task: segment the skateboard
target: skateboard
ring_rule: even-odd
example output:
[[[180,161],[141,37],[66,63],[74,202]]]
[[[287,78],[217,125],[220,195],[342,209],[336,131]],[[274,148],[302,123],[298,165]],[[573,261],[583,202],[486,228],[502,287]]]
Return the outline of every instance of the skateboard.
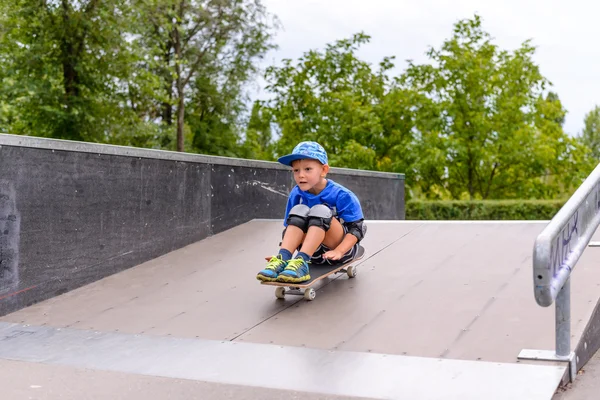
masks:
[[[343,264],[329,265],[320,265],[310,264],[310,271],[311,279],[307,281],[298,283],[284,282],[269,282],[261,281],[262,285],[276,286],[275,295],[278,299],[284,299],[286,294],[303,296],[307,300],[311,301],[315,299],[316,295],[315,289],[311,287],[316,282],[334,274],[345,273],[351,278],[355,278],[357,274],[357,269],[355,265],[350,265],[354,262],[362,259],[365,253],[365,249],[359,245],[357,253],[355,257]]]

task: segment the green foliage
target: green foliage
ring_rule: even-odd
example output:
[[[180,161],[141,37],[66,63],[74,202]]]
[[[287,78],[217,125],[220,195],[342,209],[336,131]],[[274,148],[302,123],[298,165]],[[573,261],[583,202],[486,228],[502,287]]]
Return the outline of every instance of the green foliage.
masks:
[[[259,0],[141,0],[133,2],[126,0],[72,0],[50,1],[0,0],[0,131],[67,139],[182,150],[185,142],[188,151],[234,156],[240,151],[240,124],[247,100],[245,86],[257,72],[257,62],[273,46],[271,42],[274,23]]]
[[[591,170],[589,165],[583,166],[577,162],[584,158],[586,149],[563,132],[561,125],[565,112],[556,93],[543,94],[549,84],[532,60],[535,48],[527,42],[513,52],[501,50],[491,42],[490,36],[482,29],[481,20],[477,15],[474,19],[459,21],[455,26],[453,36],[442,44],[440,49],[430,49],[428,53],[432,64],[415,65],[411,61],[407,70],[400,79],[403,86],[425,94],[430,101],[422,109],[430,120],[428,129],[419,129],[417,136],[418,170],[417,180],[424,196],[432,198],[472,199],[531,198],[554,197],[578,184]],[[560,179],[569,170],[571,182]]]
[[[592,156],[595,162],[600,161],[600,106],[596,106],[595,108],[585,115],[583,132],[580,138],[581,143],[590,148]]]
[[[0,24],[2,31],[0,38],[0,78],[2,82],[0,94],[3,116],[0,120],[1,129],[16,134],[30,134],[66,139],[105,142],[110,142],[113,135],[145,135],[146,125],[131,108],[121,106],[127,102],[127,85],[136,56],[133,44],[125,40],[123,34],[128,24],[125,17],[130,11],[125,1],[113,1],[101,2],[96,0],[49,2],[42,0],[28,1],[22,0],[14,1],[0,0]]]
[[[277,155],[289,152],[298,141],[315,140],[321,143],[331,155],[331,164],[335,166],[405,173],[409,196],[436,199],[480,199],[553,198],[571,191],[581,183],[594,166],[589,160],[587,147],[564,133],[562,126],[566,114],[557,94],[546,90],[550,84],[542,75],[532,58],[535,50],[528,41],[512,53],[499,49],[483,29],[480,17],[457,22],[452,36],[438,49],[431,48],[428,53],[430,63],[419,65],[409,62],[408,69],[393,80],[387,75],[393,67],[393,57],[385,57],[375,70],[357,56],[358,49],[369,41],[369,36],[361,33],[326,46],[324,51],[309,50],[295,63],[288,59],[281,66],[269,68],[266,75],[273,98],[263,106],[269,110],[280,137],[275,147]]]
[[[242,158],[275,161],[274,152],[274,144],[272,141],[271,116],[268,108],[265,108],[260,101],[256,101],[253,106],[251,114],[247,125],[245,141],[242,146],[240,154]]]
[[[308,51],[295,64],[289,59],[284,60],[282,66],[268,68],[266,76],[268,83],[267,89],[274,97],[262,107],[272,116],[280,137],[275,146],[276,155],[281,155],[288,152],[301,140],[315,140],[322,144],[330,155],[330,162],[333,166],[402,172],[411,177],[411,164],[416,156],[411,150],[414,113],[412,109],[418,94],[395,87],[386,73],[393,68],[392,58],[385,58],[380,62],[377,70],[373,71],[369,64],[359,59],[356,54],[360,47],[371,39],[366,34],[356,34],[352,38],[337,41],[327,46],[324,52]]]
[[[442,201],[411,200],[406,203],[406,220],[548,220],[552,219],[567,200],[482,200],[474,201],[464,200]]]
[[[169,127],[176,120],[176,139],[177,149],[223,155],[234,155],[239,137],[237,130],[238,119],[245,106],[243,88],[257,71],[256,63],[268,51],[274,47],[271,43],[273,22],[260,0],[144,0],[139,2],[139,13],[150,22],[141,33],[141,39],[148,51],[157,61],[154,71],[161,79],[166,96],[157,103],[162,122]],[[189,125],[192,141],[186,148],[184,138],[185,124]]]

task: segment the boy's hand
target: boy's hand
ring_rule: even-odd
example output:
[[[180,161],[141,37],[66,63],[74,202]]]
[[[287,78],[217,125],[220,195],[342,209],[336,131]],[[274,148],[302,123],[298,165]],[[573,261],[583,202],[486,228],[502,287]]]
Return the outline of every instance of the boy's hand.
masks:
[[[342,258],[344,254],[340,251],[336,249],[328,251],[322,255],[326,259],[334,260],[338,260]]]

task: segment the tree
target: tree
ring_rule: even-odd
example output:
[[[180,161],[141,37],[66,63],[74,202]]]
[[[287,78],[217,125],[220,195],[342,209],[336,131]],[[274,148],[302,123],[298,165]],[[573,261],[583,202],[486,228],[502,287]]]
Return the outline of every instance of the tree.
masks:
[[[455,24],[453,36],[442,44],[440,49],[430,48],[427,54],[433,63],[418,65],[411,62],[400,80],[402,87],[424,94],[430,103],[421,106],[420,113],[425,113],[421,120],[430,119],[427,129],[418,129],[417,138],[419,180],[424,192],[434,197],[445,192],[450,198],[522,198],[554,196],[568,188],[559,176],[567,172],[585,173],[576,165],[585,149],[561,130],[565,112],[556,93],[543,94],[549,84],[531,58],[536,49],[527,41],[513,52],[502,50],[492,43],[490,35],[483,30],[480,17],[476,15],[474,19],[462,20]]]
[[[162,121],[169,126],[172,122],[173,107],[176,106],[177,136],[177,151],[184,151],[184,138],[186,106],[192,107],[194,115],[191,119],[194,139],[193,145],[202,148],[206,142],[207,127],[223,129],[222,120],[228,120],[225,131],[210,132],[211,136],[223,132],[233,138],[233,125],[242,101],[241,94],[243,86],[256,70],[255,60],[259,59],[274,46],[270,43],[272,20],[259,0],[143,0],[140,13],[149,19],[148,29],[143,34],[145,44],[160,63],[156,68],[157,75],[162,77],[163,86],[168,96],[160,104]]]
[[[258,100],[254,102],[252,109],[246,128],[245,140],[242,146],[240,156],[251,159],[274,161],[274,144],[272,140],[272,130],[271,125],[272,117],[268,108],[264,106],[262,102]]]
[[[14,133],[149,147],[184,150],[185,135],[189,150],[214,154],[235,156],[239,152],[241,125],[247,102],[246,86],[257,71],[257,62],[271,47],[271,20],[259,0],[50,0],[16,1],[0,0],[0,130]]]
[[[380,62],[377,71],[355,54],[359,48],[370,40],[369,36],[359,33],[348,39],[340,40],[326,46],[325,51],[309,50],[295,63],[289,59],[283,60],[283,65],[268,68],[265,77],[268,83],[266,90],[274,96],[263,105],[272,117],[278,138],[275,147],[277,155],[287,153],[301,140],[314,140],[322,144],[329,153],[331,166],[371,169],[407,171],[413,157],[410,148],[414,114],[411,108],[415,95],[414,91],[397,88],[386,73],[393,68],[393,58],[387,57]]]
[[[590,148],[592,156],[596,162],[600,161],[600,106],[596,106],[596,107],[585,115],[584,124],[585,125],[581,136],[580,137],[580,141],[585,145]]]
[[[124,106],[128,101],[128,88],[135,56],[135,43],[127,40],[129,6],[125,0],[102,1],[96,0],[78,1],[68,0],[52,1],[48,0],[16,1],[0,0],[0,32],[0,78],[2,82],[0,93],[0,104],[4,104],[4,117],[0,119],[6,130],[12,133],[21,133],[75,140],[110,141],[115,131],[130,132],[144,131],[139,127],[145,123],[131,107]]]

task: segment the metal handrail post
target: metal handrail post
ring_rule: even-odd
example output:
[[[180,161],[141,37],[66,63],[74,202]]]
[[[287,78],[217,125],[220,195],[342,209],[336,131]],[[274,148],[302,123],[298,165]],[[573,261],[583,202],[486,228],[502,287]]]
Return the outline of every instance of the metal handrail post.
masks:
[[[570,295],[570,277],[565,283],[559,292],[556,298],[555,311],[556,339],[556,350],[555,350],[557,357],[563,357],[568,360],[571,352],[570,346],[571,318]]]

